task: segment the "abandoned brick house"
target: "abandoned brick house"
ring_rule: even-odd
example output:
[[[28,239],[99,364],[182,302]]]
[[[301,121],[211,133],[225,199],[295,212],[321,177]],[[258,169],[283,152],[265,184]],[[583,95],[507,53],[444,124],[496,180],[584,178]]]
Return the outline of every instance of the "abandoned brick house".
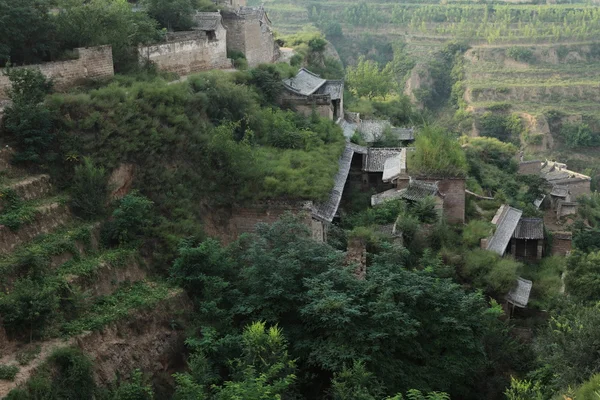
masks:
[[[343,100],[344,84],[343,80],[326,80],[302,67],[295,77],[283,80],[284,90],[278,102],[283,106],[289,107],[305,115],[310,115],[314,112],[323,117],[336,121],[343,115]]]
[[[345,112],[343,118],[339,118],[337,122],[342,129],[347,140],[351,140],[357,133],[363,141],[369,145],[388,138],[397,141],[404,146],[406,146],[413,142],[415,138],[414,133],[414,128],[399,128],[392,126],[391,122],[387,120],[362,120],[359,113]]]
[[[498,210],[493,218],[492,223],[495,227],[495,231],[491,238],[482,240],[482,248],[495,252],[501,256],[509,253],[517,259],[534,261],[542,259],[544,248],[544,223],[542,218],[523,218],[521,210],[503,204]]]

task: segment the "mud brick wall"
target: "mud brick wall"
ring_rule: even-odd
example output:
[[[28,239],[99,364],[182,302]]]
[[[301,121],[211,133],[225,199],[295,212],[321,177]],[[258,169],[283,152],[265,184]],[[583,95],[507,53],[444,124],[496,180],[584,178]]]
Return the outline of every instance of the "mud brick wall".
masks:
[[[301,216],[302,220],[314,236],[323,235],[323,227],[319,224],[314,224],[311,215],[311,203],[268,202],[242,207],[236,207],[230,210],[213,210],[207,209],[202,213],[203,217],[204,230],[210,236],[219,238],[225,245],[234,241],[242,234],[254,232],[257,224],[262,223],[271,224],[279,220],[284,214],[289,213]]]
[[[17,68],[31,68],[38,69],[48,78],[53,80],[55,89],[60,91],[68,89],[79,84],[87,79],[94,79],[109,78],[114,76],[114,70],[112,52],[111,46],[100,46],[96,47],[82,48],[73,49],[78,56],[75,60],[52,62],[26,66]],[[7,91],[10,87],[10,81],[4,74],[0,74],[0,99],[7,99]]]
[[[569,232],[564,233],[560,232],[553,233],[552,246],[552,255],[559,255],[563,256],[570,252],[572,247],[572,234]]]
[[[222,28],[215,31],[215,38],[209,38],[206,32],[198,31],[182,32],[175,36],[165,43],[159,43],[147,46],[140,46],[138,49],[141,62],[153,62],[161,70],[176,73],[179,75],[186,75],[204,70],[233,68],[231,62],[227,57],[226,37],[228,33]]]
[[[561,182],[556,185],[568,188],[571,194],[571,198],[575,200],[582,195],[587,195],[591,194],[591,180],[580,179],[582,180],[576,179],[578,180],[571,180],[571,182]]]

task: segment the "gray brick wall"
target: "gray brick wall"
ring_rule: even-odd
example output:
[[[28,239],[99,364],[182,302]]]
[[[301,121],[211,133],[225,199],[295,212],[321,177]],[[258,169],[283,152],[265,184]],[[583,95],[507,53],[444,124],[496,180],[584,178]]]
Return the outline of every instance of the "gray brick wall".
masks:
[[[87,79],[111,78],[114,74],[112,51],[111,46],[97,46],[99,47],[81,48],[74,49],[79,54],[79,59],[64,61],[47,63],[27,66],[18,68],[31,68],[38,69],[47,77],[54,81],[54,86],[56,90],[65,90],[78,84]],[[0,99],[7,98],[7,91],[10,87],[10,83],[9,78],[0,73]]]

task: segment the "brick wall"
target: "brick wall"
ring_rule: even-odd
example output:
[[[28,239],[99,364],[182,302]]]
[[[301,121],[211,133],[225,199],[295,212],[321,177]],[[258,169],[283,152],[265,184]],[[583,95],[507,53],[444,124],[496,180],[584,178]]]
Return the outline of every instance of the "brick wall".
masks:
[[[167,42],[155,44],[148,46],[139,46],[140,62],[149,61],[155,63],[159,69],[181,75],[186,75],[204,70],[226,68],[232,68],[231,62],[227,57],[226,38],[227,34],[224,28],[221,27],[215,31],[215,38],[209,38],[206,32],[201,31],[180,32],[176,35],[170,37]]]
[[[62,61],[33,65],[17,68],[32,68],[39,69],[47,78],[54,80],[54,88],[59,91],[67,89],[76,85],[87,79],[111,78],[114,74],[112,51],[111,46],[97,46],[99,47],[79,48],[73,50],[78,54],[78,58],[74,60]],[[0,72],[0,99],[7,98],[7,89],[10,88],[10,80]]]
[[[254,232],[257,224],[262,223],[272,224],[280,219],[284,214],[289,213],[301,216],[302,220],[311,231],[314,239],[320,241],[324,237],[325,231],[323,224],[318,221],[312,219],[311,214],[312,203],[308,202],[288,203],[290,202],[267,202],[244,207],[238,207],[228,210],[222,210],[207,209],[202,213],[203,217],[204,231],[210,236],[219,238],[225,244],[231,243],[238,238],[241,234]]]
[[[552,251],[552,255],[561,255],[563,256],[570,252],[572,247],[572,234],[569,232],[556,232],[553,234]]]
[[[520,162],[519,165],[519,169],[518,173],[522,175],[538,175],[542,167],[542,161],[538,160],[535,161],[530,161]]]
[[[439,192],[444,195],[444,202],[443,206],[444,214],[448,222],[453,223],[464,223],[465,219],[465,196],[466,182],[464,178],[442,178],[420,177],[415,177],[420,181],[431,183],[438,183]],[[408,187],[409,179],[402,179],[398,181],[398,189],[402,189]]]

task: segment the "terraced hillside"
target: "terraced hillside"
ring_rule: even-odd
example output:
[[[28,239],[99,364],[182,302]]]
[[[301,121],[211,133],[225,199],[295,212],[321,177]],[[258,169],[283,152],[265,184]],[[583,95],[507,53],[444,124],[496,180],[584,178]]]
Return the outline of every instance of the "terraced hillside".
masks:
[[[5,149],[0,153],[0,258],[0,313],[3,319],[0,331],[0,365],[3,371],[13,371],[0,380],[0,398],[4,398],[10,391],[26,383],[56,349],[71,346],[79,347],[94,360],[94,377],[99,385],[109,384],[119,376],[126,376],[137,368],[153,373],[169,370],[169,362],[159,366],[161,360],[178,360],[170,357],[181,349],[182,336],[174,328],[174,318],[185,318],[188,303],[183,293],[149,277],[144,261],[135,247],[104,247],[100,239],[101,222],[86,222],[76,219],[71,213],[67,204],[68,197],[54,190],[48,175],[31,176],[11,167],[7,161],[11,152]]]

